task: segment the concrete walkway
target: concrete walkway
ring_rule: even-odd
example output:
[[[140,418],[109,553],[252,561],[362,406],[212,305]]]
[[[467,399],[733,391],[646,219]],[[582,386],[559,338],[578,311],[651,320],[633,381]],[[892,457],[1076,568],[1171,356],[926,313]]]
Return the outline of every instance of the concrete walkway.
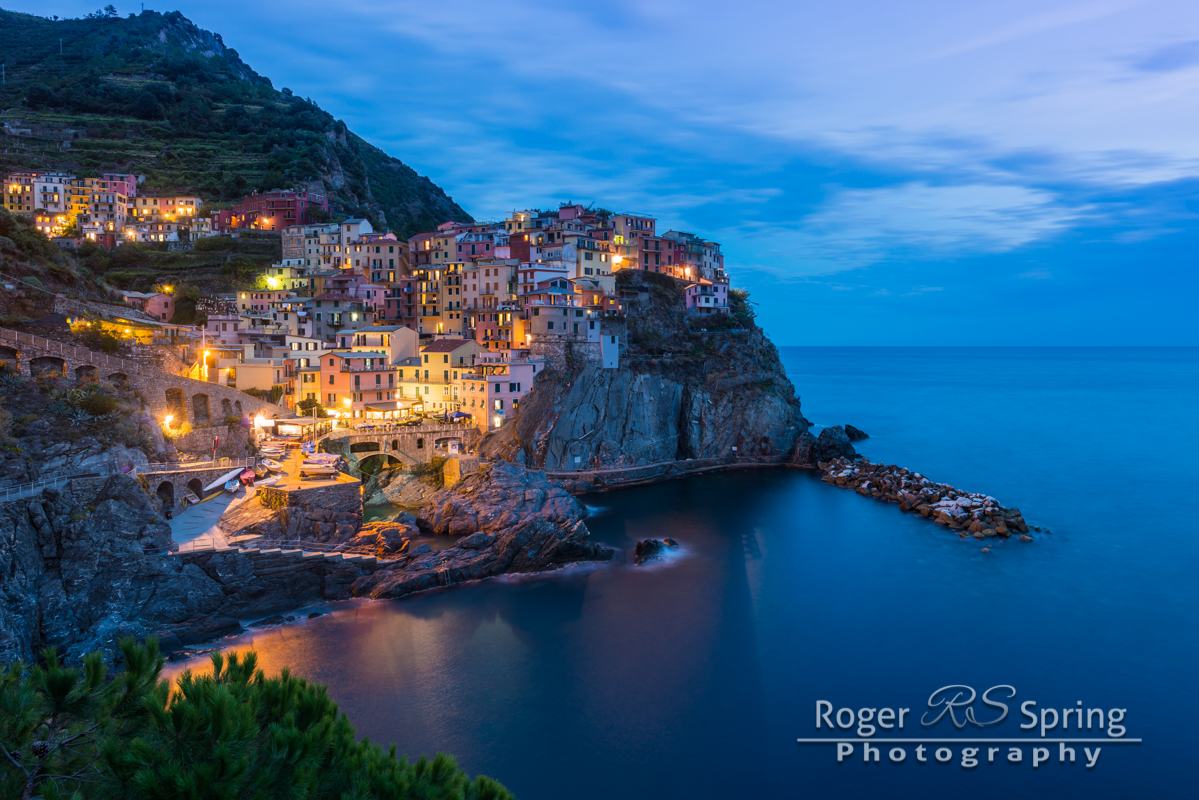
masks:
[[[229,546],[218,526],[219,521],[226,511],[246,501],[253,490],[239,491],[236,496],[223,491],[218,495],[206,501],[175,514],[169,522],[172,532],[172,540],[180,545],[180,551],[187,551],[195,549],[221,549]]]

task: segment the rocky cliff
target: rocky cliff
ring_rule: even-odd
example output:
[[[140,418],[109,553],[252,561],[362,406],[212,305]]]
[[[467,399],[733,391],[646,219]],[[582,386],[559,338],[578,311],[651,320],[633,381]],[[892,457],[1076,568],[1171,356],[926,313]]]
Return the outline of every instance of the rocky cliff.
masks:
[[[71,660],[96,649],[112,654],[121,635],[160,635],[167,649],[241,631],[240,622],[329,598],[347,596],[350,584],[374,567],[365,563],[294,557],[286,554],[243,554],[233,551],[200,553],[184,556],[173,554],[170,529],[151,500],[132,477],[74,480],[58,490],[48,489],[38,496],[0,505],[0,663],[29,658],[50,644]]]
[[[740,324],[706,332],[693,329],[698,320],[686,316],[680,287],[665,276],[629,271],[621,273],[621,297],[627,311],[621,332],[626,342],[619,369],[603,369],[594,364],[559,364],[543,373],[522,403],[516,419],[482,442],[481,453],[550,472],[617,469],[698,459],[731,458],[740,461],[782,461],[792,453],[798,436],[808,425],[775,348],[747,314]]]
[[[580,561],[609,559],[613,552],[590,542],[579,503],[540,474],[500,463],[486,468],[436,495],[419,522],[427,531],[461,537],[453,548],[434,552],[426,545],[387,561],[274,550],[173,553],[170,528],[136,480],[123,476],[76,480],[31,498],[0,504],[0,664],[31,657],[51,644],[72,661],[95,649],[113,655],[120,637],[159,635],[168,651],[243,631],[243,623],[315,603],[358,596],[395,597],[443,585],[515,572],[537,572]],[[347,544],[389,556],[416,531],[410,520],[364,526],[312,519],[291,533]],[[279,511],[267,510],[254,524],[279,527]]]

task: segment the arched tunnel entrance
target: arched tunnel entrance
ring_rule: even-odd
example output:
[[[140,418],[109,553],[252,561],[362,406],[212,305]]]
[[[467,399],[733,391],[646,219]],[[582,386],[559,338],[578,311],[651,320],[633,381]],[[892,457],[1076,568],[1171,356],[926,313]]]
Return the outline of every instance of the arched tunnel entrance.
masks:
[[[393,456],[381,453],[363,455],[357,464],[357,468],[364,478],[368,478],[383,470],[399,468],[403,469],[403,461]]]

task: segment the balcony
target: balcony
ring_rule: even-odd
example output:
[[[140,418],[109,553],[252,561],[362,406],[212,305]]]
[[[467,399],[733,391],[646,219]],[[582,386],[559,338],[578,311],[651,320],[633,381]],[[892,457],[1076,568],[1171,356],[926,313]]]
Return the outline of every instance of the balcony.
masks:
[[[388,365],[364,366],[360,366],[343,364],[339,369],[340,372],[347,373],[378,372],[384,372],[391,371],[392,368]]]

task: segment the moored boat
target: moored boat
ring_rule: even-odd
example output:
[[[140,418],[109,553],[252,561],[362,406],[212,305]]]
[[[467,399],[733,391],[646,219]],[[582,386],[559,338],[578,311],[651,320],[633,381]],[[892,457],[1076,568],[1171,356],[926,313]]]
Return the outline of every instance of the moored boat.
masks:
[[[224,484],[225,491],[232,493],[236,493],[242,486],[241,482],[236,479],[231,479]]]

